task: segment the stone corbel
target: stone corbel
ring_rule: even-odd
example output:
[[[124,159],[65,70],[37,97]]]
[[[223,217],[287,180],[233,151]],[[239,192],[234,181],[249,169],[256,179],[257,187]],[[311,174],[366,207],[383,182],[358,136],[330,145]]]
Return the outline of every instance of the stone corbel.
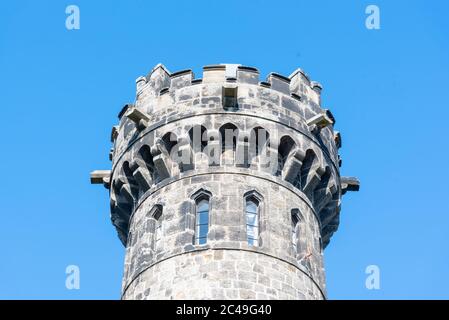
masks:
[[[247,132],[240,132],[237,142],[235,159],[237,167],[241,167],[248,168],[250,164],[249,144],[250,134]]]
[[[321,182],[321,178],[324,173],[325,173],[325,169],[323,167],[319,166],[320,167],[317,167],[315,171],[311,172],[306,178],[306,180],[304,184],[303,185],[303,192],[307,194],[311,194],[319,183]]]
[[[295,179],[299,175],[305,155],[303,151],[299,149],[295,149],[288,156],[283,168],[282,173],[282,178],[287,181],[293,184]]]
[[[151,149],[151,153],[153,157],[153,162],[158,175],[161,179],[165,179],[170,177],[171,176],[172,166],[172,162],[168,155],[167,155],[163,152],[163,148],[161,143],[159,140]]]
[[[178,159],[176,159],[178,163],[181,172],[182,172],[194,169],[194,165],[193,150],[188,137],[179,137],[178,142],[177,147],[178,145],[177,155]]]

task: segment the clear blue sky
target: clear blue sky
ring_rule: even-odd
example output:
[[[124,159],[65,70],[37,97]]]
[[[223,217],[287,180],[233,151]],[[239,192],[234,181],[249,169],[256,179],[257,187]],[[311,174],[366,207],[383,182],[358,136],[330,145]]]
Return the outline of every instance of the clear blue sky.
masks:
[[[381,30],[365,29],[367,1],[109,1],[1,1],[0,8],[0,78],[2,122],[0,126],[0,160],[2,176],[0,187],[1,242],[0,261],[0,298],[98,298],[119,299],[124,251],[109,220],[108,193],[103,187],[89,185],[89,171],[111,167],[108,158],[110,129],[117,121],[117,114],[123,104],[134,100],[136,78],[147,73],[155,64],[162,62],[172,71],[191,68],[200,76],[202,65],[226,62],[257,66],[263,76],[272,71],[287,75],[299,66],[324,85],[323,105],[329,107],[337,119],[336,128],[343,133],[342,174],[359,176],[362,184],[361,192],[347,194],[343,201],[340,229],[333,238],[325,253],[329,299],[356,298],[449,298],[449,183],[449,151],[447,139],[449,66],[449,1],[373,1],[381,10]],[[65,7],[71,4],[79,5],[81,13],[81,30],[68,31],[65,27]],[[379,265],[381,273],[381,289],[372,291],[365,289],[365,267],[372,264]],[[71,264],[79,265],[81,272],[80,290],[66,290],[65,285],[65,267]]]

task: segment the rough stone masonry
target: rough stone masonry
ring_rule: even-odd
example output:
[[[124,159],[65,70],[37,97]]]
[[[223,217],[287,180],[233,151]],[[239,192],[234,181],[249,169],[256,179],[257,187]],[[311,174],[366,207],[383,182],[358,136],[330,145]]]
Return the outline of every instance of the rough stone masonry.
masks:
[[[271,72],[265,81],[259,81],[259,71],[251,67],[221,64],[203,67],[203,79],[195,78],[191,70],[170,73],[163,65],[157,65],[147,76],[136,79],[137,93],[135,103],[125,105],[119,114],[119,125],[112,127],[111,138],[114,147],[110,150],[111,170],[98,170],[91,173],[91,182],[103,184],[110,192],[111,219],[126,250],[125,266],[122,287],[122,299],[326,299],[323,259],[323,251],[338,227],[342,195],[347,191],[358,191],[360,182],[355,178],[339,176],[341,162],[338,151],[341,146],[341,135],[334,129],[335,119],[330,111],[321,107],[321,85],[313,81],[299,68],[288,77]]]

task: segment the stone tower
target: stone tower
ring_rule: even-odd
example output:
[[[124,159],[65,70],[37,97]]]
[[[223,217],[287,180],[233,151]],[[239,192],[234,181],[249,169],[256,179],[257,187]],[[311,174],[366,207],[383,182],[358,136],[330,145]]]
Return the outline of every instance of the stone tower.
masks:
[[[326,295],[323,261],[323,250],[338,227],[341,198],[346,191],[359,190],[358,179],[339,177],[341,136],[334,128],[335,120],[330,111],[320,107],[321,86],[298,68],[288,78],[272,72],[265,81],[260,81],[258,69],[228,64],[203,67],[203,78],[195,78],[191,70],[170,73],[163,65],[158,65],[145,77],[138,77],[135,103],[125,105],[119,114],[120,123],[112,128],[111,139],[113,146],[111,150],[112,170],[99,170],[91,173],[91,183],[103,183],[110,191],[111,219],[126,250],[125,267],[122,288],[122,299],[324,299]]]

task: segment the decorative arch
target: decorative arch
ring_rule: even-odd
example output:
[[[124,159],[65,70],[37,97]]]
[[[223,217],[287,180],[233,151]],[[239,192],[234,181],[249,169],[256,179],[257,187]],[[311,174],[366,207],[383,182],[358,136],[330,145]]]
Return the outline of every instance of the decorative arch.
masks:
[[[151,153],[151,149],[148,145],[143,145],[139,150],[138,152],[138,156],[144,161],[145,165],[149,172],[153,181],[157,181],[157,174],[153,160],[153,157]]]
[[[193,152],[203,152],[207,145],[208,144],[207,129],[205,126],[201,125],[194,125],[188,132],[190,140],[190,144],[192,148]]]
[[[203,188],[198,189],[198,190],[191,194],[190,198],[195,201],[195,200],[204,196],[210,197],[210,198],[212,197],[212,193],[205,188],[201,187]]]
[[[123,174],[119,174],[119,175],[115,177],[112,183],[111,194],[111,202],[110,200],[111,212],[112,216],[115,217],[121,214],[122,215],[129,217],[133,209],[134,203],[134,199],[131,194],[129,186],[126,181],[126,179]],[[116,215],[112,213],[117,213]]]
[[[238,135],[238,130],[237,126],[231,123],[227,123],[223,125],[222,125],[219,130],[222,149],[222,153],[229,149],[236,150],[237,141]]]
[[[261,154],[264,149],[269,146],[270,142],[270,135],[268,131],[264,128],[260,126],[253,128],[250,133],[250,141],[249,139],[250,147],[256,156]]]
[[[162,136],[161,141],[168,155],[171,156],[172,152],[177,144],[178,144],[178,139],[175,133],[171,132],[167,132]]]
[[[324,173],[320,176],[320,180],[313,191],[313,196],[314,200],[318,200],[318,198],[323,197],[324,199],[331,178],[332,172],[329,166],[325,166]]]
[[[297,145],[295,141],[289,136],[285,134],[280,140],[278,147],[278,168],[277,175],[281,175],[283,169],[288,158]]]
[[[131,194],[135,202],[138,198],[139,194],[139,189],[137,184],[134,178],[132,171],[130,167],[130,163],[128,161],[124,161],[126,162],[123,162],[122,168],[127,181],[129,185]]]
[[[319,159],[316,153],[313,149],[307,149],[304,158],[298,178],[295,182],[295,186],[299,188],[310,197],[313,195],[313,190],[316,185],[319,181],[320,176],[322,175],[322,171]]]

